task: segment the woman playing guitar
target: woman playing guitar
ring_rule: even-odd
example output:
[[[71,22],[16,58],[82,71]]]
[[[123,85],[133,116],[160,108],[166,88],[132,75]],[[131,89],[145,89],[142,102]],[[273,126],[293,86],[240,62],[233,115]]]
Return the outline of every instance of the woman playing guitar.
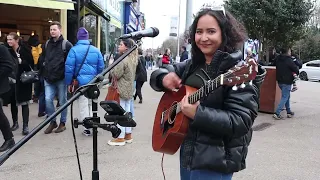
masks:
[[[248,148],[252,135],[252,125],[258,114],[259,88],[265,76],[265,70],[259,67],[259,71],[252,84],[254,85],[245,87],[236,91],[227,86],[221,86],[200,101],[194,104],[189,104],[188,99],[188,94],[181,100],[181,110],[183,114],[189,118],[189,127],[187,135],[180,149],[180,172],[181,180],[232,180],[233,173],[245,169],[245,160],[248,152]],[[170,66],[166,69],[160,69],[153,72],[150,80],[150,84],[155,91],[168,91],[176,89],[183,85],[199,88],[203,86],[203,82],[212,79],[225,72],[239,63],[242,55],[236,55],[232,53],[242,46],[246,37],[244,27],[228,12],[223,9],[215,10],[210,7],[204,7],[197,15],[190,29],[191,42],[192,48],[192,59]]]

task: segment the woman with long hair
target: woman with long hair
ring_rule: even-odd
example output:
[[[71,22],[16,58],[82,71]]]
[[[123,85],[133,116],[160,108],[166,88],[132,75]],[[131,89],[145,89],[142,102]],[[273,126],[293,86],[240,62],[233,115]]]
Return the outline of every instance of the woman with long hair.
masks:
[[[181,180],[231,180],[234,172],[237,172],[245,168],[245,160],[248,152],[248,148],[252,135],[252,125],[258,114],[259,86],[263,80],[266,71],[260,68],[259,74],[253,82],[253,85],[249,85],[242,89],[236,91],[228,86],[220,86],[213,93],[209,94],[201,100],[194,104],[188,102],[188,93],[181,101],[181,109],[183,114],[189,118],[189,127],[187,135],[180,149],[180,170]],[[244,27],[227,11],[205,6],[196,16],[190,29],[192,50],[192,59],[179,63],[175,64],[173,68],[161,69],[154,71],[151,76],[150,83],[153,89],[157,91],[169,91],[178,88],[182,85],[186,85],[195,88],[199,88],[205,85],[199,76],[207,80],[213,79],[226,72],[241,61],[242,55],[235,56],[234,52],[242,47],[246,36]],[[169,69],[173,71],[169,73]]]
[[[18,122],[18,106],[21,106],[22,108],[23,127],[22,132],[23,135],[27,135],[29,132],[28,126],[29,118],[29,102],[32,98],[32,83],[25,84],[21,82],[20,78],[21,74],[25,71],[31,71],[34,67],[34,63],[32,54],[30,48],[22,43],[20,37],[16,33],[12,32],[7,36],[7,42],[10,47],[10,52],[13,57],[16,61],[18,63],[16,72],[16,83],[12,87],[12,94],[10,103],[11,105],[11,110],[13,122],[12,131],[16,131],[19,127]]]
[[[116,81],[117,88],[120,96],[120,105],[125,111],[130,112],[130,103],[132,102],[134,89],[134,85],[136,68],[138,63],[138,50],[135,50],[114,68],[110,73],[111,77],[112,77],[112,81]],[[121,130],[119,137],[109,141],[108,144],[112,146],[122,146],[128,143],[132,143],[133,139],[132,138],[132,127],[123,127],[119,125],[118,126]],[[123,41],[122,39],[118,48],[119,53],[122,54],[127,50],[134,46],[134,41],[130,39],[124,39]]]

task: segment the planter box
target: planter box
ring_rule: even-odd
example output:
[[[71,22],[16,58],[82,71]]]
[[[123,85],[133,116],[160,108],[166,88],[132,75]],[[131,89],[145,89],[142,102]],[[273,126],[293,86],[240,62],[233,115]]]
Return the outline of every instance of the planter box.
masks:
[[[260,89],[260,102],[259,111],[262,112],[269,113],[273,113],[275,112],[279,102],[280,102],[281,96],[281,91],[276,80],[276,67],[272,66],[264,66],[264,67],[267,71],[267,73],[264,81]]]

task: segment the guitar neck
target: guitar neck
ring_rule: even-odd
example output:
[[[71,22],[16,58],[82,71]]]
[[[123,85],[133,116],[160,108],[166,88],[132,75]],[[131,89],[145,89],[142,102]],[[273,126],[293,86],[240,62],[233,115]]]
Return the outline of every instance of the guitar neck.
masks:
[[[204,97],[208,94],[215,90],[216,88],[222,84],[223,84],[223,80],[224,74],[221,74],[221,75],[214,79],[215,80],[210,80],[206,82],[206,84],[199,89],[194,93],[192,94],[188,97],[188,101],[190,104],[194,104],[195,103]]]

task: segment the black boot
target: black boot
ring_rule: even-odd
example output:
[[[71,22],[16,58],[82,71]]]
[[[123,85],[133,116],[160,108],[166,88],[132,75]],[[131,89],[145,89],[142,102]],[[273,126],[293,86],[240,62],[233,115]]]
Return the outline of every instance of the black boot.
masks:
[[[0,152],[3,152],[11,148],[15,145],[15,142],[13,138],[12,139],[5,141],[1,147],[0,148]]]
[[[18,121],[13,121],[13,124],[11,128],[11,131],[14,131],[18,129],[19,127]]]
[[[22,134],[25,135],[29,134],[28,124],[29,120],[29,107],[28,105],[25,105],[23,106],[22,107],[23,124],[23,127]]]
[[[28,125],[25,126],[24,124],[23,128],[22,135],[26,135],[30,133],[29,132]]]

